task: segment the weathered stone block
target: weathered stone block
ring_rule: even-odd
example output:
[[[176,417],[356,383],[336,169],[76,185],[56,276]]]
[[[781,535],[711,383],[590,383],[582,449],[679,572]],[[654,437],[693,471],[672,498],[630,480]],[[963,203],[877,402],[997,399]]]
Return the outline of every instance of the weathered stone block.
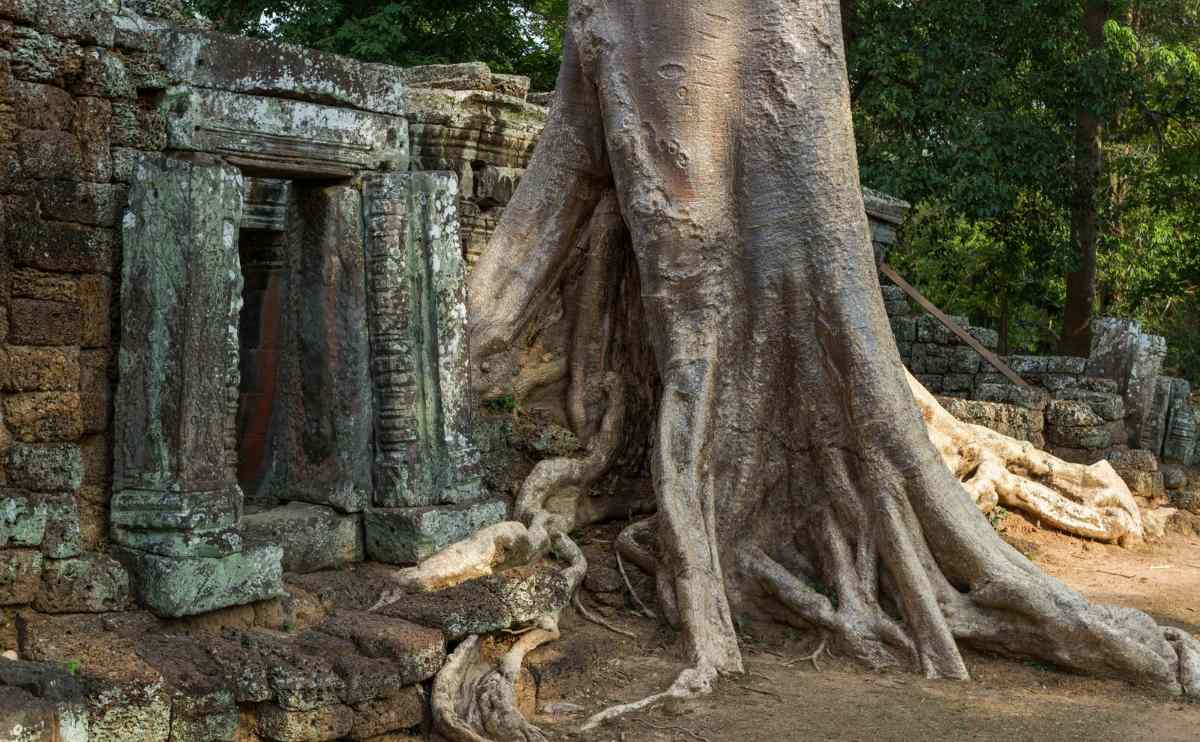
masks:
[[[1149,398],[1149,403],[1143,407],[1137,438],[1138,447],[1156,454],[1161,454],[1166,435],[1170,406],[1172,387],[1171,379],[1167,377],[1158,377],[1153,384],[1153,394]]]
[[[113,526],[133,530],[158,530],[192,531],[225,529],[237,525],[241,510],[240,493],[235,486],[204,492],[125,489],[114,494],[111,504]]]
[[[1163,460],[1178,464],[1188,463],[1197,439],[1197,421],[1190,403],[1191,385],[1186,380],[1172,378],[1170,382],[1171,386],[1162,452]]]
[[[494,165],[486,165],[473,174],[474,195],[478,203],[485,208],[507,205],[518,187],[522,175],[524,171],[520,169],[498,167]]]
[[[113,234],[111,230],[74,224],[42,221],[37,215],[36,207],[31,202],[11,201],[4,203],[7,213],[6,240],[10,258],[15,266],[29,266],[44,270],[77,273],[90,272],[108,274],[113,269]]]
[[[394,564],[413,564],[430,556],[443,548],[468,536],[480,529],[502,521],[508,512],[508,502],[502,498],[463,505],[412,508],[370,509],[365,516],[366,548],[369,559]]]
[[[47,511],[45,500],[42,495],[13,489],[0,489],[0,547],[36,547],[41,545],[45,536]]]
[[[290,248],[288,255],[288,332],[279,366],[279,390],[275,404],[284,411],[277,433],[273,480],[275,497],[331,506],[343,512],[359,512],[367,506],[371,490],[372,408],[364,249],[362,241],[362,205],[360,192],[350,187],[305,188],[295,185],[292,190]]]
[[[9,395],[3,401],[5,419],[14,439],[28,443],[76,441],[82,436],[82,425],[79,395],[75,392],[31,392]]]
[[[90,349],[81,351],[79,355],[79,387],[83,432],[87,434],[106,431],[109,427],[111,392],[112,388],[109,379],[109,367],[110,355],[107,349]]]
[[[409,686],[389,698],[352,706],[355,713],[354,723],[347,737],[356,740],[367,740],[391,732],[410,729],[423,723],[425,719],[425,704],[417,687]]]
[[[1077,388],[1069,388],[1056,392],[1055,396],[1060,400],[1076,401],[1084,403],[1100,418],[1106,421],[1114,421],[1123,420],[1125,416],[1124,400],[1117,394],[1100,392]]]
[[[1049,426],[1060,428],[1101,427],[1105,422],[1100,417],[1093,413],[1088,405],[1078,402],[1063,400],[1052,400],[1046,412],[1046,421]]]
[[[452,642],[473,634],[489,634],[533,619],[564,607],[570,599],[569,585],[559,572],[542,566],[530,566],[476,579],[440,591],[403,596],[396,602],[381,609],[382,613],[441,629]]]
[[[21,105],[14,107],[13,114],[16,127],[23,129],[38,130],[71,131],[77,105],[71,95],[59,87],[37,83],[18,81],[12,82],[11,93],[14,99],[21,101]]]
[[[78,140],[80,156],[80,171],[76,174],[84,179],[102,183],[107,182],[112,178],[112,157],[110,149],[109,133],[112,119],[112,107],[110,101],[100,98],[81,98],[78,102],[72,131]]]
[[[42,499],[46,512],[46,525],[42,548],[43,553],[51,560],[64,559],[77,556],[82,552],[78,507],[73,493],[43,494]]]
[[[35,299],[75,304],[78,300],[78,278],[72,275],[49,273],[33,269],[24,268],[14,270],[9,278],[10,293],[11,297]]]
[[[273,704],[265,704],[258,709],[258,729],[260,734],[271,740],[278,742],[324,742],[341,738],[348,734],[353,728],[356,716],[352,709],[344,705],[338,704],[310,711],[297,711],[289,710]]]
[[[165,557],[192,558],[220,558],[242,551],[243,539],[239,528],[233,526],[225,528],[205,529],[190,531],[158,530],[132,530],[113,525],[110,531],[113,542],[137,550]]]
[[[220,153],[232,164],[277,176],[303,175],[351,176],[363,170],[408,170],[407,121],[402,117],[358,111],[280,98],[271,98],[198,88],[179,87],[170,91],[166,105],[171,113],[168,122],[168,146],[175,149]]]
[[[917,330],[916,327],[916,319],[911,317],[891,317],[890,324],[897,343],[903,343],[912,344],[916,339]]]
[[[113,146],[140,150],[148,153],[163,150],[167,144],[167,118],[163,109],[147,100],[143,99],[136,101],[114,101],[112,105],[112,128],[110,132],[110,141]]]
[[[16,487],[39,492],[52,492],[75,491],[82,485],[82,461],[78,445],[66,444],[32,444],[16,443],[8,450],[8,479],[10,484]]]
[[[1183,466],[1176,464],[1164,464],[1161,469],[1165,489],[1169,491],[1182,490],[1187,484],[1187,474]]]
[[[1041,412],[1013,405],[972,400],[938,398],[939,401],[948,412],[961,421],[985,427],[1018,440],[1028,441],[1040,447],[1044,444],[1044,417]]]
[[[94,613],[125,610],[128,606],[129,594],[129,576],[121,564],[106,555],[98,554],[87,554],[80,557],[61,560],[48,560],[44,563],[41,588],[35,600],[35,608],[45,613]]]
[[[206,88],[236,92],[292,98],[402,116],[407,112],[406,90],[399,70],[390,66],[364,63],[302,47],[216,33],[178,31],[165,38],[162,50],[162,59],[169,73]]]
[[[999,345],[999,334],[996,330],[972,326],[967,328],[968,333],[987,349],[995,351]]]
[[[113,553],[129,571],[134,594],[140,603],[158,615],[165,617],[178,617],[202,613],[234,605],[242,605],[281,596],[283,592],[281,567],[282,549],[278,545],[247,544],[240,553],[221,558],[175,558],[158,556],[122,547],[115,548]]]
[[[409,128],[412,144],[412,157],[420,169],[446,168],[451,163],[483,161],[499,167],[527,168],[535,143],[545,124],[546,109],[503,94],[469,90],[409,89]]]
[[[9,342],[15,345],[46,346],[78,345],[81,332],[81,318],[78,304],[17,298],[11,300],[9,308]]]
[[[384,507],[407,507],[472,501],[480,497],[478,453],[470,441],[471,415],[465,317],[465,278],[456,218],[457,184],[451,173],[408,173],[377,176],[367,180],[367,201],[370,301],[376,421],[375,504]]]
[[[131,99],[136,97],[137,91],[133,81],[125,65],[122,55],[111,50],[97,47],[84,48],[79,74],[70,79],[70,89],[73,94],[80,97],[92,97],[110,99]]]
[[[44,560],[41,552],[25,549],[9,549],[0,552],[0,605],[20,605],[32,603],[40,591],[41,585],[41,573]]]
[[[8,742],[57,742],[58,738],[57,712],[54,704],[35,697],[21,689],[0,686],[0,738]]]
[[[96,183],[72,180],[48,180],[39,182],[34,189],[44,215],[55,220],[94,226],[110,227],[116,224],[120,213],[126,203],[127,191],[122,184]]]
[[[110,340],[111,279],[107,276],[96,274],[89,274],[79,278],[79,301],[81,313],[80,344],[85,348],[105,348],[109,346]]]
[[[148,158],[141,161],[124,227],[123,270],[121,284],[122,325],[119,381],[116,404],[114,479],[118,488],[212,491],[215,483],[228,484],[226,429],[237,407],[230,404],[230,390],[237,387],[237,327],[242,285],[236,233],[241,220],[242,178],[236,169],[218,166],[205,166],[164,158]]]
[[[1044,390],[1034,387],[1024,387],[1006,383],[980,383],[976,388],[974,396],[977,400],[1015,405],[1029,410],[1040,411],[1045,409],[1049,401],[1049,396]]]
[[[82,156],[78,138],[71,133],[62,131],[51,131],[23,130],[18,137],[18,149],[23,171],[44,178],[65,178],[78,177],[82,168]]]
[[[67,39],[62,39],[26,26],[15,26],[9,35],[11,47],[10,62],[13,77],[18,80],[51,84],[60,87],[65,87],[68,81],[79,73],[83,64],[84,51],[80,43]]]
[[[319,630],[332,636],[352,641],[360,653],[371,658],[387,659],[393,662],[401,686],[410,686],[432,678],[442,666],[446,658],[445,638],[440,630],[418,625],[395,617],[356,611],[339,611],[319,626]]]
[[[327,507],[300,503],[291,503],[284,506],[245,516],[241,522],[243,532],[249,539],[278,544],[283,547],[283,571],[302,573],[339,568],[364,559],[361,515],[342,515]]]

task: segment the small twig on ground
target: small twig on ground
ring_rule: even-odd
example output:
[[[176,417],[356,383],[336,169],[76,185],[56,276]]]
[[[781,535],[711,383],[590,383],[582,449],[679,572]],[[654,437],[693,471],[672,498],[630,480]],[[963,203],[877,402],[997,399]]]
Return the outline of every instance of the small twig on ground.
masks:
[[[776,692],[752,687],[747,685],[735,684],[735,686],[743,690],[773,697],[782,702],[784,700],[782,696]]]
[[[645,605],[632,585],[629,579],[623,563],[619,550],[615,552],[620,573],[634,601],[640,609],[641,613],[647,618],[652,619],[656,619],[656,615]]]
[[[767,676],[763,674],[755,672],[747,672],[747,675],[753,677],[757,677],[762,679],[768,682],[773,682],[773,680]]]
[[[1121,573],[1104,570],[1097,569],[1096,572],[1120,577],[1127,579],[1134,579],[1134,576]]]
[[[671,731],[685,734],[700,742],[712,742],[708,738],[684,727],[671,725],[657,725],[641,719],[633,719],[633,721],[640,724],[657,731]]]
[[[638,639],[637,635],[630,631],[615,626],[600,617],[593,614],[584,606],[577,591],[573,598],[573,602],[576,609],[583,618],[593,623],[620,635],[636,640]]]
[[[821,638],[822,639],[814,652],[808,656],[799,658],[796,662],[810,661],[817,672],[822,672],[818,662],[821,655],[826,651],[828,640],[828,636],[826,635]]]

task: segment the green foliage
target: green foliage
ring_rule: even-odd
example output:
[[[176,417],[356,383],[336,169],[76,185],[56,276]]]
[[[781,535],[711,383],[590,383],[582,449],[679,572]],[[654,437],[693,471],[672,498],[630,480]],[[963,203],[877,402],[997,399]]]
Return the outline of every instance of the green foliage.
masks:
[[[67,672],[72,675],[76,675],[81,667],[81,662],[76,659],[69,659],[63,663]]]
[[[484,400],[483,405],[490,412],[499,414],[504,413],[514,413],[517,409],[517,401],[513,395],[508,394],[497,397],[491,398]]]
[[[1089,49],[1082,23],[1084,0],[986,2],[979,0],[853,0],[850,20],[849,69],[863,182],[915,204],[900,247],[888,260],[942,308],[1007,333],[1010,351],[1051,349],[1065,296],[1063,276],[1075,265],[1070,223],[1075,124],[1081,107],[1103,118],[1104,171],[1100,211],[1103,231],[1099,248],[1099,313],[1133,317],[1168,337],[1172,370],[1200,383],[1200,328],[1196,318],[1200,272],[1200,42],[1200,0],[1119,1],[1111,3],[1102,50]]]
[[[565,24],[566,0],[297,0],[189,0],[192,11],[214,21],[222,30],[298,43],[313,48],[340,53],[365,60],[405,66],[472,61],[486,61],[494,72],[528,74],[535,90],[552,90],[557,73]]]

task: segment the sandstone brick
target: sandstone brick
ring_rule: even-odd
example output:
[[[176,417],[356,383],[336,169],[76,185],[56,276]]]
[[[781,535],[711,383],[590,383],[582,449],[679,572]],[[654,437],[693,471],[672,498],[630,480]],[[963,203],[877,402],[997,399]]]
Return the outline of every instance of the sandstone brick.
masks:
[[[78,502],[79,514],[80,541],[81,547],[85,552],[102,552],[106,550],[109,539],[109,529],[108,525],[109,511],[106,505],[93,499],[105,491],[106,488],[86,486],[80,490],[80,498]],[[92,492],[90,496],[84,498],[84,492]]]
[[[82,434],[82,426],[79,394],[74,392],[29,392],[6,396],[3,403],[5,419],[9,430],[16,440],[28,443],[55,442],[66,442],[78,440]]]
[[[37,206],[33,199],[11,197],[5,200],[4,207],[9,217],[6,222],[5,237],[10,258],[15,266],[28,266],[48,271],[111,274],[113,270],[114,238],[112,230],[79,225],[43,221],[39,218]]]
[[[13,76],[19,80],[52,84],[61,87],[71,78],[79,73],[83,64],[83,47],[75,41],[64,39],[25,26],[16,26],[6,35],[10,40],[12,50],[10,58]]]
[[[48,180],[37,183],[35,190],[43,214],[54,220],[97,226],[111,227],[116,224],[126,203],[127,191],[123,185],[117,184],[93,183],[70,180]]]
[[[43,500],[46,510],[46,528],[42,548],[43,553],[48,559],[55,560],[78,557],[82,551],[78,510],[74,493],[51,493],[43,496]]]
[[[62,560],[50,560],[44,563],[41,588],[35,600],[36,609],[45,613],[90,613],[122,610],[127,608],[130,593],[129,576],[119,562],[105,555],[97,554],[88,554],[81,557]]]
[[[57,131],[26,130],[21,132],[17,139],[19,155],[23,171],[28,177],[41,178],[68,178],[77,177],[80,172],[82,164],[82,156],[78,139],[73,133]]]
[[[350,732],[355,722],[355,712],[348,707],[340,704],[309,711],[291,711],[272,704],[265,704],[258,709],[258,726],[260,733],[271,739],[280,742],[316,742],[341,738]]]
[[[112,160],[109,139],[109,131],[111,127],[112,113],[111,103],[106,99],[88,97],[80,99],[76,104],[75,124],[72,130],[78,141],[80,160],[79,176],[86,180],[98,182],[108,182],[112,175]]]
[[[84,433],[96,433],[108,430],[110,421],[112,388],[109,377],[109,351],[101,349],[81,351],[80,360],[79,389],[81,398],[82,420]]]
[[[8,367],[0,372],[0,377],[6,390],[35,392],[60,391],[74,392],[79,390],[80,372],[79,351],[72,347],[33,347],[9,346],[0,351],[0,368]]]
[[[113,122],[110,142],[115,146],[151,151],[164,149],[167,140],[165,115],[159,108],[155,100],[145,99],[136,101],[113,101]]]
[[[105,486],[111,482],[111,466],[112,454],[108,436],[102,435],[91,435],[83,439],[80,445],[83,471],[83,485]]]
[[[73,275],[49,273],[34,269],[18,269],[13,271],[10,278],[10,295],[14,297],[35,299],[68,303],[77,303],[79,280]]]
[[[80,338],[80,313],[78,304],[28,299],[13,299],[10,303],[10,317],[9,342],[16,345],[49,346],[78,345]]]
[[[98,274],[89,274],[80,277],[78,287],[79,301],[81,312],[81,345],[85,348],[105,348],[110,345],[111,335],[111,320],[112,282],[109,277]]]
[[[72,128],[76,105],[71,95],[63,89],[50,85],[20,81],[14,81],[12,89],[13,100],[21,101],[20,105],[14,107],[15,121],[18,127],[24,129],[68,131]]]
[[[137,91],[125,65],[122,54],[116,51],[94,47],[88,47],[83,50],[79,74],[72,79],[70,90],[74,95],[82,97],[96,97],[110,99],[132,99],[136,97]]]
[[[79,446],[71,444],[36,444],[14,443],[8,451],[7,462],[8,481],[13,486],[37,492],[59,492],[76,490],[82,485],[82,462]]]
[[[43,559],[42,553],[34,550],[16,549],[0,551],[0,605],[19,605],[32,603],[39,591]]]

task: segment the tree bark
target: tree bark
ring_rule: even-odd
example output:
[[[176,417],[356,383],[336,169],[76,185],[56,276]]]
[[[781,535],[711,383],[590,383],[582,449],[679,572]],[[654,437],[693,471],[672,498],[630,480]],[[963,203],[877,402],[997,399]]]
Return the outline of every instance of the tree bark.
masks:
[[[1091,324],[1096,298],[1097,249],[1100,231],[1100,221],[1098,204],[1103,163],[1102,140],[1103,119],[1097,108],[1100,102],[1093,96],[1084,94],[1077,111],[1074,138],[1074,182],[1070,216],[1072,241],[1076,252],[1074,269],[1067,274],[1067,293],[1059,349],[1062,354],[1087,357],[1091,349]],[[1106,0],[1085,0],[1083,27],[1089,56],[1094,56],[1104,46],[1104,25],[1110,13],[1110,3]]]
[[[929,441],[884,311],[858,177],[837,1],[821,0],[574,0],[557,98],[532,163],[469,285],[475,351],[482,355],[508,345],[552,288],[604,190],[614,188],[640,275],[644,330],[653,348],[662,387],[652,454],[658,512],[655,566],[662,610],[679,628],[693,667],[671,690],[703,690],[716,674],[743,670],[734,619],[774,619],[822,631],[842,651],[876,667],[903,665],[932,677],[967,678],[959,642],[1093,672],[1114,674],[1179,692],[1195,655],[1190,638],[1166,633],[1140,611],[1092,605],[1003,543]]]

